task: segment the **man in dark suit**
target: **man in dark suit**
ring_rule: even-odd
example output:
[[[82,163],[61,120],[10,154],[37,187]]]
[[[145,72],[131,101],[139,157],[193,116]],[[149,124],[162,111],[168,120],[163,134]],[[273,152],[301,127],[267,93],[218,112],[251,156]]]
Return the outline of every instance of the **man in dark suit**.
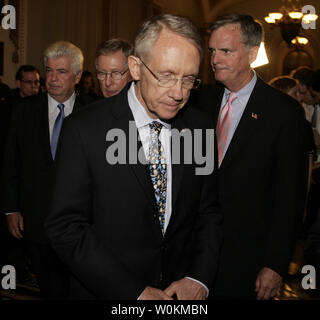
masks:
[[[211,112],[216,128],[219,159],[219,199],[224,220],[224,236],[217,278],[213,291],[216,297],[223,298],[268,299],[275,296],[280,286],[282,277],[286,275],[289,262],[294,249],[297,224],[302,215],[305,196],[306,176],[306,162],[307,156],[303,153],[300,128],[303,118],[299,104],[292,98],[270,87],[257,76],[249,65],[256,59],[263,32],[261,26],[248,15],[229,14],[219,18],[212,25],[212,31],[209,41],[209,49],[211,53],[211,64],[216,80],[220,83],[210,91],[210,97],[202,98],[205,102],[202,106]]]
[[[24,65],[20,66],[16,74],[15,80],[16,79],[17,88],[12,90],[13,94],[13,102],[18,101],[26,97],[35,95],[39,94],[40,86],[40,75],[39,71],[33,66],[31,65]]]
[[[39,96],[27,97],[13,107],[11,126],[9,131],[4,162],[3,179],[3,210],[7,216],[7,222],[10,233],[17,239],[25,238],[27,242],[32,265],[36,274],[42,297],[52,299],[63,298],[63,292],[67,282],[64,276],[62,265],[55,255],[48,243],[43,224],[48,211],[51,191],[51,182],[56,146],[59,135],[59,129],[64,117],[88,103],[86,99],[77,97],[74,91],[74,87],[79,81],[82,73],[83,57],[81,50],[69,42],[58,41],[52,44],[45,50],[44,59],[46,74],[46,84],[48,92]]]
[[[170,134],[175,130],[193,133],[196,128],[203,129],[210,128],[210,122],[199,112],[186,105],[191,89],[199,83],[197,79],[202,52],[201,39],[197,31],[188,19],[171,15],[162,15],[144,23],[135,40],[135,54],[128,58],[130,72],[135,81],[129,85],[118,95],[96,103],[94,107],[71,117],[64,123],[57,158],[57,169],[51,210],[46,223],[49,237],[54,247],[73,274],[70,297],[81,299],[114,299],[169,300],[175,297],[179,299],[205,299],[215,275],[221,238],[221,217],[217,205],[215,179],[214,172],[204,176],[195,174],[196,163],[184,164],[171,161]],[[114,147],[114,139],[119,133],[119,149],[115,151],[121,159],[117,162],[112,162],[110,148]],[[130,160],[139,147],[139,159]],[[139,135],[140,141],[134,138],[134,134]],[[213,159],[213,154],[209,151],[209,158]]]

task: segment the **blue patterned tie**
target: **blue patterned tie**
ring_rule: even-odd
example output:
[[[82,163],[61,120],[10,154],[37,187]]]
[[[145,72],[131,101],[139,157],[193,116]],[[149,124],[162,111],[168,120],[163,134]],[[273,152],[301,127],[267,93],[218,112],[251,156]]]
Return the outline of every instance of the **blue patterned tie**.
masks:
[[[166,205],[167,181],[167,166],[165,160],[165,154],[161,143],[159,137],[162,127],[161,123],[154,121],[150,124],[149,123],[151,136],[149,151],[149,167],[151,179],[154,189],[158,213],[159,220],[162,232],[164,234],[165,213]]]
[[[58,107],[60,111],[56,119],[53,129],[51,140],[51,151],[53,159],[55,159],[56,151],[59,137],[63,121],[65,117],[64,110],[64,105],[62,104],[60,104],[56,107]]]

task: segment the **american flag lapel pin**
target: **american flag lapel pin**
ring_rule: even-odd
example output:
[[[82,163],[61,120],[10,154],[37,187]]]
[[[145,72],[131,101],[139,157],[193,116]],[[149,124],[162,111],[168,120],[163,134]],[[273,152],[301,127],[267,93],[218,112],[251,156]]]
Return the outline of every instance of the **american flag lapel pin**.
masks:
[[[253,118],[256,120],[258,119],[258,115],[256,113],[252,113],[251,116]]]

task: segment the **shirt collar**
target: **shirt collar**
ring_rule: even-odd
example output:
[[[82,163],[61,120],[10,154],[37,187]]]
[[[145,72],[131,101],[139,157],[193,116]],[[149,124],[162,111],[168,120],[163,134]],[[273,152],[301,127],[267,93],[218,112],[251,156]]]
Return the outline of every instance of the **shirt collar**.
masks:
[[[67,100],[62,103],[65,107],[65,109],[69,109],[73,107],[75,102],[76,96],[75,92],[73,92],[73,94]],[[57,106],[57,105],[61,104],[61,103],[57,101],[48,93],[48,104],[53,106]]]
[[[138,99],[135,92],[136,86],[134,82],[132,82],[132,83],[129,90],[128,91],[128,98],[129,106],[133,114],[134,119],[137,127],[138,129],[143,127],[149,125],[151,122],[156,121],[160,122],[163,126],[169,129],[171,128],[171,125],[159,119],[154,119],[149,116],[144,108]]]
[[[246,105],[249,98],[253,90],[257,80],[257,76],[255,71],[253,69],[253,77],[248,84],[238,91],[236,92],[235,93],[239,102],[244,105]],[[224,93],[226,97],[229,97],[230,93],[231,93],[229,89],[225,88],[225,93]]]

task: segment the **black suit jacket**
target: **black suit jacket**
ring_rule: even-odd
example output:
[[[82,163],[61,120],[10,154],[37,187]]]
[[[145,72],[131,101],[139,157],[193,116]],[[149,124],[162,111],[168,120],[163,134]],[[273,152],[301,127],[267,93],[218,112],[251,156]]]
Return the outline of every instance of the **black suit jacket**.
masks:
[[[46,243],[48,241],[44,231],[43,224],[48,211],[49,202],[51,191],[51,183],[54,164],[51,153],[49,131],[48,108],[48,98],[46,93],[40,95],[26,98],[17,104],[13,106],[13,113],[7,141],[6,151],[4,159],[2,187],[3,187],[3,202],[2,209],[3,213],[20,211],[24,218],[24,235],[26,239],[42,243]],[[93,100],[83,96],[77,96],[73,109],[74,112]]]
[[[213,290],[217,296],[255,298],[255,281],[260,270],[264,267],[270,268],[282,276],[286,274],[295,243],[295,236],[298,224],[301,220],[306,191],[306,179],[307,175],[306,162],[307,157],[303,145],[302,133],[303,119],[301,106],[292,98],[269,86],[259,78],[255,86],[227,151],[219,169],[219,198],[224,219],[224,241],[222,248],[217,280]],[[218,85],[209,91],[210,95],[202,95],[200,107],[210,113],[216,125],[224,91],[223,85]]]
[[[205,176],[195,175],[195,164],[183,165],[172,165],[172,215],[164,238],[159,224],[154,193],[147,164],[109,164],[106,160],[106,150],[113,142],[106,142],[106,135],[109,130],[116,128],[121,129],[126,135],[126,157],[128,161],[129,135],[129,121],[133,121],[133,116],[128,104],[127,88],[118,95],[97,103],[92,108],[71,117],[64,122],[57,158],[57,170],[52,207],[46,223],[49,236],[55,249],[73,273],[71,284],[71,298],[86,299],[137,299],[146,286],[164,288],[174,281],[186,276],[195,278],[208,286],[212,284],[216,269],[221,236],[221,218],[216,201],[216,180],[213,174]],[[180,130],[186,128],[209,128],[209,122],[198,111],[185,107],[173,121],[172,126]],[[142,146],[140,141],[137,148]]]

